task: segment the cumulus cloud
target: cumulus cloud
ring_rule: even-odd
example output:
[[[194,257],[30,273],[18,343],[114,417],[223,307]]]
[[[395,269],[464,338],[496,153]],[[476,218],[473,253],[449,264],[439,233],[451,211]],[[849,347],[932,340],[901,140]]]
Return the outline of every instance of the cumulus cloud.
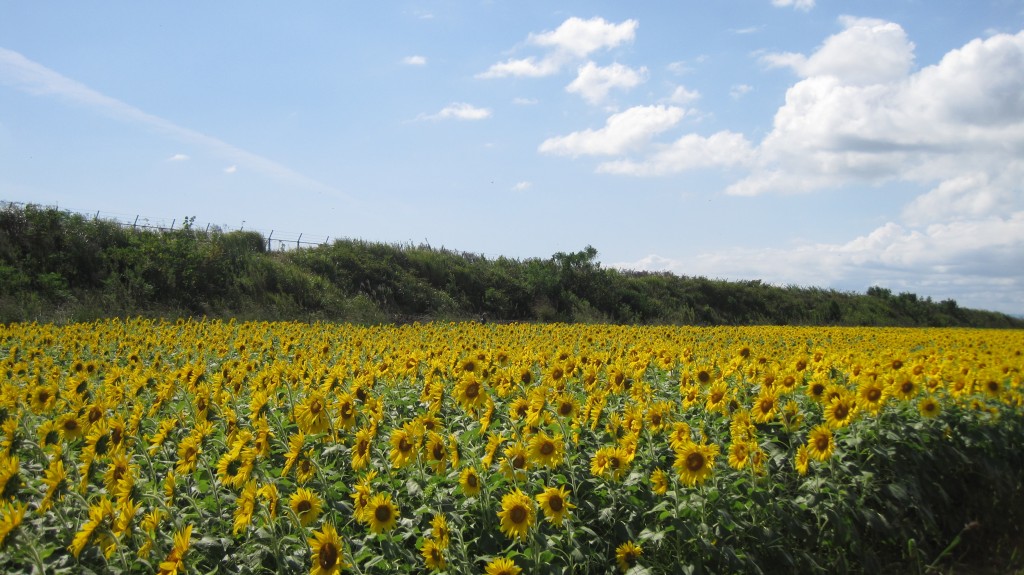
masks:
[[[740,99],[745,95],[753,90],[752,86],[745,84],[739,84],[733,85],[730,89],[730,97],[736,100]]]
[[[873,285],[920,294],[928,293],[936,299],[955,299],[960,305],[1014,313],[1024,311],[1024,250],[1024,211],[1005,218],[994,216],[976,220],[931,225],[921,229],[907,228],[892,221],[844,243],[802,243],[791,248],[738,248],[698,254],[685,260],[650,254],[635,261],[613,263],[610,267],[649,271],[669,271],[680,274],[735,279],[758,279],[778,285],[832,286],[836,289],[863,292]]]
[[[698,90],[690,90],[681,85],[675,87],[669,99],[673,103],[681,105],[689,104],[699,99],[701,95]]]
[[[642,160],[637,161],[627,159],[605,162],[599,165],[597,170],[602,173],[641,176],[654,176],[670,174],[700,168],[725,168],[744,164],[751,160],[753,153],[752,147],[749,142],[742,134],[726,131],[722,131],[707,137],[691,134],[686,135]]]
[[[873,285],[955,299],[963,305],[1020,313],[1024,310],[1024,125],[1024,32],[979,38],[951,50],[937,62],[915,70],[915,48],[904,29],[894,22],[844,16],[839,22],[841,29],[811,52],[766,54],[761,61],[768,66],[791,70],[797,77],[775,114],[770,131],[758,142],[748,142],[743,135],[726,131],[707,137],[688,133],[669,145],[652,141],[634,158],[623,152],[597,166],[599,172],[639,176],[667,175],[707,166],[729,167],[745,173],[725,189],[727,194],[810,193],[821,190],[900,183],[919,194],[908,199],[897,218],[846,242],[802,243],[788,249],[740,249],[701,254],[683,263],[653,256],[622,265],[738,279],[763,279],[785,284],[826,285],[861,291]]]
[[[611,89],[630,89],[644,82],[647,76],[647,71],[645,67],[638,70],[633,69],[618,63],[603,67],[597,65],[591,61],[579,68],[577,77],[565,89],[571,93],[577,93],[591,104],[598,104],[604,101]]]
[[[402,59],[403,64],[415,66],[423,66],[427,64],[427,60],[426,57],[419,55],[406,56],[403,60]]]
[[[570,17],[554,30],[527,36],[526,45],[535,46],[548,49],[544,56],[512,59],[497,63],[484,72],[477,75],[481,78],[496,78],[512,76],[539,77],[556,74],[565,66],[582,59],[597,51],[616,47],[634,40],[638,25],[638,21],[632,19],[616,24],[608,22],[599,17],[585,20],[577,17]]]
[[[423,115],[419,119],[432,120],[443,120],[447,119],[468,120],[482,120],[490,117],[492,113],[490,109],[477,107],[467,103],[458,102],[450,104],[435,114]]]
[[[625,153],[647,142],[652,136],[665,131],[678,123],[686,113],[682,108],[671,106],[637,106],[613,115],[608,118],[604,127],[596,130],[590,129],[574,132],[564,136],[553,137],[546,140],[539,146],[539,152],[576,157],[583,155],[615,155]]]

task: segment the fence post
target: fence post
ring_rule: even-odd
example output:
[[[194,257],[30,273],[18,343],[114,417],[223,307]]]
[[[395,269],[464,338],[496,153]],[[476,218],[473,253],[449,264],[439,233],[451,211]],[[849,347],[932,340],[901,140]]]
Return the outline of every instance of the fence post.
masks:
[[[267,250],[269,251],[271,248],[271,244],[272,236],[275,230],[271,230],[271,231],[267,238]]]
[[[300,246],[302,234],[302,233],[300,233],[297,240],[296,239],[296,244],[297,250]]]
[[[136,228],[139,217],[139,215],[137,215],[134,221],[132,227],[134,231]]]
[[[172,219],[172,223],[170,227],[171,232],[172,231],[174,230],[174,226],[176,222],[176,219]]]

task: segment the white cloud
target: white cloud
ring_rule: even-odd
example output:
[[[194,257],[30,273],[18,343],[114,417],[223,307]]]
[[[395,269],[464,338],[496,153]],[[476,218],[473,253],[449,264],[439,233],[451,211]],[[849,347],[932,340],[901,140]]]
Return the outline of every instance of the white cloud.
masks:
[[[815,0],[772,0],[772,4],[777,7],[787,7],[792,6],[799,10],[808,11],[815,7]]]
[[[675,88],[669,99],[672,103],[683,105],[688,104],[699,99],[701,95],[698,90],[690,90],[681,85]]]
[[[688,134],[640,161],[629,160],[625,159],[605,162],[598,166],[598,172],[613,174],[641,176],[656,176],[670,174],[694,169],[716,167],[729,167],[746,164],[753,158],[753,150],[750,144],[742,134],[724,131],[705,138],[695,134]]]
[[[513,191],[524,191],[532,187],[532,183],[528,181],[521,181],[513,185],[511,189]]]
[[[566,20],[555,30],[527,36],[526,44],[550,49],[540,60],[534,57],[511,59],[494,64],[485,72],[478,74],[478,78],[496,78],[512,76],[537,77],[549,76],[558,73],[564,66],[584,58],[596,51],[615,47],[633,41],[639,23],[635,20],[627,20],[618,24],[610,23],[599,17],[586,20],[577,17],[573,17]]]
[[[617,63],[602,68],[591,61],[579,68],[577,77],[566,88],[567,92],[580,94],[590,104],[598,104],[604,101],[610,90],[614,88],[625,89],[633,88],[646,80],[647,71],[645,67],[638,70]]]
[[[176,153],[166,160],[173,162],[185,161],[190,159],[188,155],[180,153]]]
[[[653,135],[663,132],[675,125],[683,118],[685,111],[679,107],[661,106],[638,106],[610,116],[603,128],[596,130],[589,129],[547,139],[539,147],[539,152],[576,157],[583,155],[615,155],[625,153],[648,141]]]
[[[223,169],[224,173],[228,174],[232,174],[236,173],[238,169],[237,165],[232,165]]]
[[[810,57],[794,53],[771,53],[762,57],[762,61],[770,66],[791,68],[802,77],[825,76],[834,76],[845,85],[866,85],[889,82],[903,78],[913,65],[914,44],[908,40],[902,27],[894,23],[876,19],[843,16],[840,20],[845,30],[830,37]]]
[[[730,89],[730,97],[737,100],[753,90],[752,86],[745,84],[739,84],[733,85]]]
[[[937,300],[953,298],[964,306],[1018,313],[1024,310],[1024,250],[1024,210],[1002,217],[995,216],[977,220],[931,225],[921,229],[908,229],[896,223],[889,222],[864,235],[843,243],[802,243],[788,249],[770,248],[736,248],[704,253],[682,260],[652,254],[631,262],[614,263],[610,267],[649,271],[670,271],[678,274],[735,279],[758,279],[778,285],[832,286],[836,289],[863,292],[872,285],[885,286],[895,290],[930,295]]]
[[[512,102],[516,105],[535,105],[539,103],[539,100],[535,98],[515,97]]]
[[[171,121],[152,115],[126,103],[98,92],[83,84],[62,75],[11,50],[0,48],[0,82],[10,85],[29,94],[54,98],[97,111],[119,121],[141,125],[168,135],[177,140],[204,149],[286,183],[348,199],[346,194],[269,159],[252,153],[200,132],[179,126]]]
[[[489,117],[493,114],[490,109],[477,107],[467,103],[452,103],[435,114],[427,115],[422,115],[419,119],[432,120],[457,119],[458,120],[481,120]]]
[[[426,57],[419,55],[406,56],[403,60],[402,59],[403,64],[415,66],[423,66],[427,64],[427,60]]]

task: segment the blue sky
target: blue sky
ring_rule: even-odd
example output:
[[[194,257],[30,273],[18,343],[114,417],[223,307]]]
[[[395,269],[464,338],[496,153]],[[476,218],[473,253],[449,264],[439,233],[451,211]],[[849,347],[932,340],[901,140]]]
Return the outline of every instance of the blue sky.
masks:
[[[882,1],[770,0],[635,2],[486,1],[140,3],[0,2],[0,200],[50,205],[132,221],[168,222],[194,216],[198,225],[256,229],[283,239],[357,238],[524,259],[596,247],[601,265],[862,292],[874,285],[980,308],[1024,315],[1024,5],[1015,0],[888,0]]]

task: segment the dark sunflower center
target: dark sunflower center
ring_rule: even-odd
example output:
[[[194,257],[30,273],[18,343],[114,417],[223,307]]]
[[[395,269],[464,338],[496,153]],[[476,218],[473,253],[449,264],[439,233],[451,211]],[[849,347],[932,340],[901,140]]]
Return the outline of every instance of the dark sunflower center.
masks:
[[[840,403],[835,406],[835,408],[833,411],[833,415],[835,419],[839,420],[843,420],[848,416],[849,412],[849,408],[844,404]]]
[[[402,437],[399,442],[398,446],[399,452],[406,453],[412,449],[412,445],[408,442],[406,438]]]
[[[819,435],[815,440],[815,447],[819,452],[823,452],[827,451],[830,443],[829,437],[825,435]]]
[[[557,513],[563,510],[564,507],[562,499],[559,495],[553,493],[548,499],[548,505],[553,512]]]
[[[901,391],[905,393],[911,393],[914,388],[914,383],[908,380],[901,384]]]
[[[434,444],[432,451],[432,456],[434,460],[439,460],[443,459],[444,455],[444,451],[443,446],[439,444]]]
[[[573,408],[571,403],[566,402],[560,404],[558,411],[559,415],[564,417],[572,414]]]
[[[466,386],[465,392],[465,396],[470,399],[475,399],[479,394],[479,383],[473,382]]]
[[[512,522],[516,524],[524,523],[526,519],[528,514],[526,509],[522,505],[518,505],[509,510],[509,517]]]
[[[478,480],[477,475],[471,474],[466,477],[466,484],[472,488],[476,488],[478,484]]]
[[[392,515],[391,509],[386,505],[380,505],[376,507],[374,512],[374,516],[377,521],[381,523],[386,523],[391,519]]]
[[[322,405],[317,399],[311,402],[309,409],[310,413],[315,416],[319,414],[322,409]]]
[[[518,454],[512,461],[513,467],[516,469],[521,469],[525,468],[526,464],[526,458],[523,454]]]
[[[544,441],[541,445],[539,450],[542,455],[547,456],[552,455],[555,451],[555,446],[553,442],[549,441]]]
[[[318,555],[318,562],[321,569],[327,570],[333,568],[337,563],[339,555],[339,550],[336,545],[331,542],[326,542],[321,545]]]
[[[698,371],[697,377],[698,381],[702,383],[708,383],[711,378],[709,373],[704,370]]]
[[[880,389],[876,388],[872,388],[868,390],[866,395],[867,399],[872,402],[877,402],[881,397],[882,393]]]
[[[37,392],[37,401],[41,403],[47,402],[50,396],[49,390],[44,389]]]
[[[695,452],[688,455],[685,462],[687,469],[693,472],[697,472],[703,469],[705,465],[705,459],[703,454]]]
[[[296,507],[297,511],[300,515],[309,512],[312,508],[312,504],[307,500],[301,500]]]

